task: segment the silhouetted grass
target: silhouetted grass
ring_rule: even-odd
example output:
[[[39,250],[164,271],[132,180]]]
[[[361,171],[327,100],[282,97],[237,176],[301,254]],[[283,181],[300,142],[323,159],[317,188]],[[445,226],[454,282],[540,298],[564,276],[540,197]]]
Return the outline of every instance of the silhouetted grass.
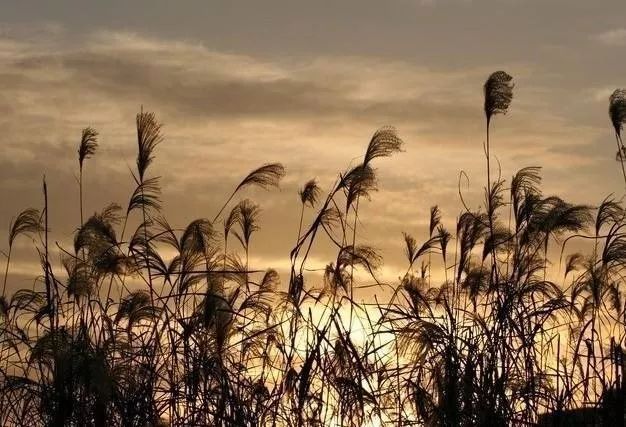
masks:
[[[403,142],[392,127],[376,130],[358,164],[341,173],[327,195],[310,179],[294,197],[294,215],[299,215],[299,227],[290,256],[291,268],[282,285],[278,272],[249,266],[251,243],[261,223],[262,209],[253,201],[239,198],[241,189],[252,186],[272,190],[286,173],[280,163],[265,164],[244,177],[212,218],[193,219],[185,229],[172,228],[161,214],[159,179],[149,174],[159,144],[166,142],[155,114],[141,111],[137,116],[137,161],[131,178],[136,186],[124,208],[113,203],[87,219],[83,218],[83,172],[89,158],[97,154],[97,132],[89,127],[83,131],[78,150],[80,217],[72,248],[60,248],[64,275],[56,275],[50,260],[47,190],[44,182],[43,210],[25,209],[11,222],[0,306],[0,425],[153,426],[160,425],[255,426],[320,426],[415,425],[440,426],[569,425],[571,409],[588,423],[623,424],[624,405],[624,341],[626,337],[626,304],[622,296],[626,261],[626,210],[610,196],[596,208],[572,204],[558,197],[541,194],[540,167],[521,168],[509,181],[491,178],[489,128],[494,115],[508,111],[513,97],[512,76],[496,71],[485,83],[487,185],[483,209],[463,209],[450,229],[445,226],[438,206],[430,210],[429,233],[422,242],[405,232],[406,273],[395,283],[381,283],[376,272],[383,261],[374,249],[359,242],[359,202],[377,190],[376,159],[400,153]],[[24,236],[32,237],[43,270],[34,287],[6,294],[13,243]],[[319,278],[305,274],[309,255],[320,235],[328,238],[337,252]],[[610,112],[623,171],[621,131],[626,118],[626,99],[618,89],[610,98]],[[394,290],[390,299],[355,302],[354,290],[364,273],[375,288]],[[591,254],[565,254],[572,238],[593,242]],[[548,260],[549,247],[557,241],[562,260]],[[444,271],[442,283],[431,276],[432,265]],[[557,283],[550,280],[553,267],[565,272]],[[304,223],[304,211],[315,210],[312,222]]]

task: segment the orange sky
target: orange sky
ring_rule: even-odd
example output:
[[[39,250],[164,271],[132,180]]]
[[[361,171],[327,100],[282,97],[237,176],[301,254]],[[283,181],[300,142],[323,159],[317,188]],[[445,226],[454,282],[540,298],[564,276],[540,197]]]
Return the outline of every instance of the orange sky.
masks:
[[[100,132],[98,153],[85,166],[86,212],[97,211],[113,200],[125,206],[133,186],[129,171],[135,156],[134,115],[142,104],[164,122],[165,141],[159,146],[152,173],[162,176],[164,211],[173,225],[181,227],[198,216],[211,218],[231,190],[250,169],[270,161],[283,162],[288,172],[279,192],[250,191],[246,194],[262,206],[262,229],[252,241],[252,259],[255,266],[283,268],[296,238],[298,216],[297,188],[315,176],[323,189],[329,189],[338,173],[363,153],[372,133],[381,125],[394,125],[405,142],[405,152],[377,163],[381,183],[371,202],[362,205],[361,240],[380,249],[386,261],[382,274],[391,279],[404,270],[402,230],[425,239],[429,206],[439,203],[448,229],[461,209],[457,193],[459,171],[466,170],[472,182],[465,192],[472,208],[477,206],[484,179],[482,85],[489,73],[502,68],[515,77],[515,97],[508,116],[495,118],[491,152],[501,163],[504,178],[526,165],[544,166],[545,193],[555,193],[578,203],[596,204],[610,193],[623,194],[612,131],[607,115],[608,95],[617,87],[624,87],[626,31],[623,21],[626,4],[621,0],[603,2],[507,0],[494,1],[427,0],[313,2],[296,7],[290,2],[192,2],[182,9],[160,2],[134,2],[123,7],[107,2],[107,6],[61,1],[32,8],[28,1],[7,1],[0,19],[0,198],[0,234],[5,235],[10,217],[26,207],[41,207],[40,180],[46,174],[50,191],[52,238],[67,246],[79,221],[76,150],[82,127],[93,126]],[[11,287],[29,286],[28,273],[38,261],[27,240],[18,242]],[[312,255],[320,267],[331,260],[322,249]]]

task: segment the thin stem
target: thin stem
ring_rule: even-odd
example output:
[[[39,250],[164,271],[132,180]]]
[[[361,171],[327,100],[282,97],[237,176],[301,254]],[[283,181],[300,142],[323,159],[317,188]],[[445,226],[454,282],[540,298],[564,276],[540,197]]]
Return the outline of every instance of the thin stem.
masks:
[[[4,277],[3,282],[2,297],[5,297],[6,290],[7,280],[9,269],[10,259],[11,261],[12,243],[9,247],[5,269]]]
[[[620,134],[616,132],[615,134],[617,147],[619,158],[619,160],[624,180],[625,185],[626,187],[626,169],[624,165],[625,160],[623,156],[623,145],[621,140],[621,136]]]
[[[84,223],[83,214],[83,171],[82,164],[79,169],[79,194],[80,214],[80,221],[81,227],[82,227]]]
[[[224,210],[228,205],[235,195],[237,193],[238,189],[232,192],[232,193],[218,212],[213,219],[212,222],[213,224],[218,219]]]

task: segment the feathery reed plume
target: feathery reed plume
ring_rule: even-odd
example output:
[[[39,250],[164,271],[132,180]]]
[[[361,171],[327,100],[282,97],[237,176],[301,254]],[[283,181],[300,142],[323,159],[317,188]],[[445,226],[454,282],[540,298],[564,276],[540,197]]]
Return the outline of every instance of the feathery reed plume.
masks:
[[[129,201],[127,209],[127,215],[128,215],[135,210],[148,212],[160,210],[161,207],[159,177],[154,177],[143,180],[135,189]]]
[[[614,199],[613,195],[609,195],[600,204],[597,209],[595,225],[595,232],[596,236],[600,236],[601,229],[605,226],[609,226],[613,223],[617,223],[625,216],[625,212],[619,202]]]
[[[68,278],[67,281],[67,292],[69,297],[73,297],[77,301],[83,298],[90,297],[93,293],[94,287],[92,278],[87,264],[71,257],[64,257],[62,262]]]
[[[503,71],[496,71],[490,75],[484,85],[484,110],[486,118],[486,133],[487,131],[486,148],[487,164],[488,182],[487,189],[490,189],[490,168],[489,164],[490,160],[489,131],[492,117],[497,114],[506,114],[513,98],[513,89],[514,85],[512,76]]]
[[[500,114],[506,114],[513,98],[513,89],[514,85],[512,76],[503,71],[496,71],[490,75],[484,85],[484,109],[488,126],[493,115]]]
[[[78,152],[79,168],[79,197],[80,219],[81,227],[83,223],[83,166],[84,160],[91,158],[95,153],[98,146],[97,139],[98,133],[95,129],[88,127],[82,130],[81,140],[79,146]]]
[[[214,222],[219,218],[223,211],[237,193],[241,190],[249,186],[257,186],[266,190],[272,187],[278,187],[281,179],[285,176],[285,170],[282,164],[278,163],[270,163],[261,166],[248,174],[235,189],[215,216],[212,222]]]
[[[226,248],[229,235],[232,229],[236,224],[241,222],[241,214],[240,205],[236,205],[230,212],[224,221],[224,231],[225,249],[225,253],[227,248]]]
[[[513,211],[517,216],[520,211],[521,206],[523,202],[528,195],[535,195],[540,194],[538,186],[541,182],[540,172],[541,168],[537,167],[527,167],[518,171],[511,180],[511,188],[510,190],[513,207]],[[517,224],[521,223],[518,218]]]
[[[372,137],[368,145],[364,158],[363,164],[367,165],[374,159],[380,157],[388,157],[393,154],[402,150],[403,140],[398,136],[395,128],[390,126],[386,126],[377,130]]]
[[[365,163],[356,166],[342,176],[338,187],[344,189],[346,196],[346,208],[345,213],[348,213],[355,202],[362,197],[369,198],[371,192],[377,190],[377,179],[375,171],[372,167]]]
[[[258,219],[260,212],[260,207],[248,199],[245,199],[238,204],[240,214],[239,221],[240,231],[235,231],[234,234],[244,248],[245,256],[245,271],[246,289],[248,286],[249,278],[249,258],[250,240],[253,232],[259,230]]]
[[[303,205],[308,205],[312,208],[317,203],[321,190],[318,185],[316,179],[312,179],[307,181],[303,187],[298,192],[301,201]]]
[[[278,186],[280,181],[285,175],[285,170],[281,163],[272,163],[270,164],[266,164],[254,170],[247,175],[236,188],[235,192],[240,190],[248,186],[257,186],[265,189]]]
[[[626,89],[617,89],[609,96],[609,115],[614,128],[616,134],[621,138],[621,132],[623,128],[624,123],[626,123]]]
[[[139,175],[139,181],[143,183],[145,173],[147,169],[152,162],[154,157],[153,152],[155,148],[163,139],[161,132],[162,124],[158,122],[153,112],[145,112],[143,110],[136,115],[137,138],[138,144],[137,167]]]
[[[81,139],[79,146],[78,152],[79,166],[82,170],[84,160],[91,158],[95,153],[98,146],[97,138],[99,134],[93,127],[88,127],[82,130]]]
[[[406,233],[403,233],[405,244],[405,254],[409,262],[409,268],[412,268],[413,264],[422,256],[431,251],[439,241],[439,236],[430,237],[425,243],[418,247],[417,243],[414,237]]]
[[[430,211],[429,230],[429,238],[432,238],[434,232],[438,225],[440,225],[441,219],[441,212],[438,206],[436,205],[431,207]],[[431,275],[432,256],[430,248],[428,251],[428,265],[427,263],[428,271],[428,275],[429,285],[430,287]]]
[[[298,194],[300,198],[301,204],[300,213],[300,217],[296,242],[300,240],[301,235],[304,216],[304,211],[306,204],[313,208],[318,201],[321,191],[315,179],[309,179],[302,188],[298,190]]]
[[[580,253],[569,254],[566,260],[566,265],[564,273],[564,277],[567,277],[570,272],[578,270],[581,266],[583,262],[583,255]]]
[[[438,232],[437,236],[439,241],[443,259],[445,265],[446,260],[447,248],[448,244],[452,238],[452,236],[450,232],[444,228],[442,224],[439,224],[438,228]]]
[[[181,238],[181,248],[184,253],[195,254],[206,256],[210,253],[216,240],[216,232],[214,231],[212,223],[207,219],[202,218],[193,221],[186,227]]]
[[[17,237],[21,235],[29,235],[38,233],[43,230],[42,221],[42,217],[38,209],[29,208],[19,213],[17,217],[10,223],[9,227],[8,246],[8,250],[4,277],[3,282],[2,297],[6,296],[5,295],[8,275],[13,245]]]
[[[141,290],[135,290],[121,300],[115,319],[115,323],[123,319],[127,319],[127,330],[129,331],[141,321],[144,320],[152,320],[156,318],[159,312],[158,308],[152,305],[150,296],[148,292]]]
[[[23,235],[31,235],[43,231],[40,212],[37,209],[29,208],[21,212],[11,223],[9,227],[9,235],[8,239],[9,247],[11,247],[18,236]]]
[[[403,232],[403,236],[405,243],[405,247],[404,252],[411,267],[414,262],[415,256],[418,250],[417,242],[414,237],[407,233]]]
[[[238,207],[240,212],[239,223],[241,231],[235,231],[235,235],[242,245],[247,253],[248,252],[251,234],[259,229],[258,223],[258,219],[260,212],[260,207],[248,199],[245,199],[239,203]]]
[[[429,236],[433,237],[432,236],[434,231],[441,221],[441,212],[438,206],[436,205],[431,207],[430,211],[429,232]]]
[[[617,89],[609,96],[609,115],[614,128],[617,147],[617,158],[621,165],[625,186],[626,184],[626,168],[624,164],[626,160],[625,156],[626,150],[622,142],[621,133],[624,123],[626,123],[626,89]]]

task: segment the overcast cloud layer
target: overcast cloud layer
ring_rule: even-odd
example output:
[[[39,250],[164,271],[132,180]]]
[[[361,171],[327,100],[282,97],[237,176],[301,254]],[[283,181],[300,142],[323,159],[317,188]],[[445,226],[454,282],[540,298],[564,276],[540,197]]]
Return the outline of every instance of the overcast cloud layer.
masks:
[[[507,1],[403,0],[384,2],[362,0],[331,2],[189,2],[175,7],[173,2],[37,2],[3,2],[0,41],[0,232],[5,236],[10,218],[25,207],[41,207],[41,177],[46,174],[50,190],[53,239],[67,245],[79,220],[76,150],[82,128],[93,125],[100,133],[100,148],[95,158],[88,161],[85,172],[86,212],[94,212],[113,200],[125,206],[133,184],[128,170],[134,164],[134,116],[141,106],[156,113],[164,123],[165,141],[158,148],[153,173],[162,176],[165,213],[172,224],[181,227],[197,217],[212,217],[232,188],[249,170],[267,161],[281,161],[289,172],[279,192],[248,192],[263,206],[262,229],[253,243],[253,262],[259,267],[284,268],[297,231],[298,212],[297,188],[313,176],[328,190],[339,172],[362,155],[372,133],[382,125],[395,125],[406,143],[404,154],[379,162],[380,190],[362,209],[362,240],[380,249],[385,257],[384,276],[394,278],[403,269],[401,231],[424,237],[430,205],[440,204],[449,229],[461,208],[458,196],[459,171],[464,170],[471,179],[461,187],[471,207],[477,207],[484,179],[482,84],[490,72],[503,68],[516,78],[515,97],[509,115],[495,119],[492,152],[499,159],[504,177],[529,164],[544,167],[545,190],[577,202],[596,204],[609,193],[624,194],[607,112],[608,96],[614,88],[626,86],[626,4],[621,1]],[[27,276],[37,259],[23,240],[12,270]],[[313,254],[320,266],[330,260],[323,249]]]

